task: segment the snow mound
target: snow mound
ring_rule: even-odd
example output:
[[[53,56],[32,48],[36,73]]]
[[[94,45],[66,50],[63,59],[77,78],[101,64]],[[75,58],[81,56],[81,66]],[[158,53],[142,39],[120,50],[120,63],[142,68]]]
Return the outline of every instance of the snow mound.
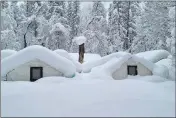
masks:
[[[76,71],[75,67],[72,63],[72,62],[67,59],[48,49],[44,47],[37,45],[32,45],[34,46],[30,46],[22,50],[18,51],[19,52],[15,54],[10,56],[9,58],[4,58],[6,59],[1,60],[1,76],[5,76],[8,72],[23,64],[35,59],[38,59],[42,61],[56,69],[63,73],[66,77],[72,77],[74,76]]]
[[[58,49],[53,51],[60,55],[66,58],[72,62],[76,67],[76,71],[79,72],[83,71],[82,70],[82,65],[77,61],[72,58],[71,57],[68,52],[62,49]]]
[[[128,54],[130,53],[122,52],[115,52],[117,53],[113,53],[109,55],[103,57],[99,59],[88,62],[83,63],[83,72],[85,72],[86,73],[91,71],[91,69],[97,66],[99,66],[105,63],[111,59],[115,57],[118,57],[116,58],[121,57]]]
[[[148,51],[135,54],[136,56],[144,58],[147,60],[152,62],[155,63],[163,59],[166,59],[170,54],[168,51],[164,50],[154,50],[152,51]]]
[[[4,49],[6,50],[1,50],[1,60],[11,55],[16,53],[17,51],[9,49]]]
[[[168,79],[169,75],[169,71],[167,67],[163,65],[156,65],[153,71],[153,75],[155,75]]]
[[[74,43],[75,41],[77,45],[80,45],[86,42],[86,40],[87,40],[85,36],[78,36],[80,37],[75,37],[73,40]]]
[[[163,59],[159,61],[156,63],[154,64],[158,65],[162,65],[166,66],[169,70],[169,79],[174,80],[175,80],[175,68],[172,64],[172,62],[171,57],[166,58],[168,59]]]
[[[88,62],[100,59],[102,57],[98,54],[90,53],[84,53],[84,63],[87,62]],[[79,54],[77,53],[69,53],[70,56],[73,60],[78,61]]]

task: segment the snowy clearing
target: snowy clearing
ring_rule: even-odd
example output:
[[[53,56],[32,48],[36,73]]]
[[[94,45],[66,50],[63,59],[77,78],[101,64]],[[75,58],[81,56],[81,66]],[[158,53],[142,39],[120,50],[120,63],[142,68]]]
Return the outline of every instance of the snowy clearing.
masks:
[[[163,59],[166,59],[170,54],[168,51],[164,50],[154,50],[152,51],[148,51],[135,54],[137,56],[145,58],[145,59],[154,63],[155,63]]]
[[[175,81],[165,81],[159,77],[152,76],[144,77],[137,77],[137,80],[130,76],[128,79],[120,80],[101,80],[101,78],[92,80],[83,75],[77,75],[74,80],[73,78],[71,79],[55,77],[45,78],[39,80],[33,83],[29,82],[5,82],[5,81],[1,83],[1,101],[2,105],[1,114],[2,117],[52,117],[66,117],[93,116],[102,117],[109,116],[124,117],[122,116],[130,117],[134,116],[135,117],[171,117],[175,116]],[[155,82],[152,80],[156,78]]]

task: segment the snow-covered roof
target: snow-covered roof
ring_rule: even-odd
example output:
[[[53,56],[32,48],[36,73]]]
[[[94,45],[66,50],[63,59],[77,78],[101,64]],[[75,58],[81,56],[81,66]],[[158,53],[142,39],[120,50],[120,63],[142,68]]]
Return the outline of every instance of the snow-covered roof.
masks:
[[[71,57],[67,51],[62,49],[58,49],[53,51],[60,55],[68,59],[69,60],[76,66],[76,70],[77,72],[81,72],[82,70],[82,65],[76,60],[75,60],[72,58]]]
[[[85,36],[78,36],[80,37],[75,37],[73,40],[74,43],[75,41],[77,45],[80,45],[86,42],[86,40],[87,40]]]
[[[71,56],[70,58],[69,54],[66,50],[62,49],[57,49],[53,51],[60,55],[70,60],[71,60]]]
[[[105,56],[95,60],[91,60],[93,61],[83,63],[83,72],[90,72],[92,68],[97,67],[95,66],[99,66],[105,63],[114,57],[121,57],[130,53],[125,52],[115,52],[117,53],[113,53],[109,55]]]
[[[147,60],[152,62],[155,63],[163,59],[167,58],[170,54],[168,51],[164,50],[151,50],[153,51],[148,51],[135,54],[136,56],[144,58]]]
[[[72,62],[67,59],[48,49],[44,47],[37,45],[32,45],[34,46],[30,46],[19,51],[13,55],[5,59],[1,60],[1,76],[5,76],[8,72],[14,69],[23,64],[35,59],[38,59],[42,61],[63,73],[66,77],[71,77],[75,75],[76,69]]]
[[[1,60],[11,55],[16,53],[17,51],[9,49],[4,49],[6,50],[1,50]]]

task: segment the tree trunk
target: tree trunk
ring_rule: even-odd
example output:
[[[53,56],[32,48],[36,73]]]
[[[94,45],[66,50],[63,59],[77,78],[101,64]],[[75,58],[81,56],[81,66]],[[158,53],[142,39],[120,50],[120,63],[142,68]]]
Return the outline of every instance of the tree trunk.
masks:
[[[79,46],[79,62],[82,64],[84,60],[84,55],[85,51],[84,47],[84,43],[80,45]]]

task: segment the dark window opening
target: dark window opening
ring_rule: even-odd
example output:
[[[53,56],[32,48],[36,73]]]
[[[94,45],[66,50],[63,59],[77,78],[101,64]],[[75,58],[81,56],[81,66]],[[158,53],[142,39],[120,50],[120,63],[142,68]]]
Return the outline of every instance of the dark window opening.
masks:
[[[30,70],[30,81],[35,81],[43,77],[43,68],[41,67],[31,67]]]
[[[137,66],[128,66],[128,70],[126,71],[128,71],[128,75],[133,75],[134,76],[138,74],[137,70]]]

